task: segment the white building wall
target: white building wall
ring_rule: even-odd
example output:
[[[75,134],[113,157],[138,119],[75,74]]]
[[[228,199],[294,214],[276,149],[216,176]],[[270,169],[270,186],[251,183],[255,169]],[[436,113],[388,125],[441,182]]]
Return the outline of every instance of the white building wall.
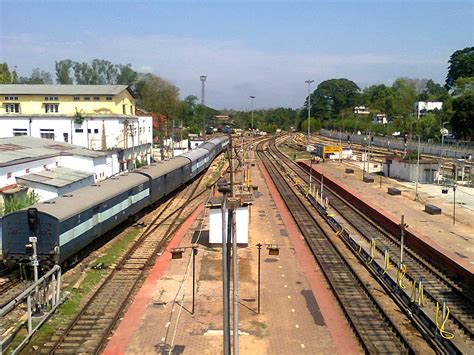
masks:
[[[24,134],[39,138],[46,138],[44,134],[48,134],[48,138],[61,142],[65,142],[96,150],[119,148],[126,148],[146,143],[152,143],[153,132],[152,131],[152,118],[148,117],[142,118],[142,133],[140,138],[139,116],[117,117],[86,117],[81,124],[74,123],[74,120],[70,117],[36,117],[18,116],[14,117],[8,116],[0,116],[0,124],[2,128],[0,131],[0,137],[11,137],[20,132]],[[104,131],[106,147],[103,147],[103,139]],[[127,132],[124,132],[125,120],[127,123]]]
[[[41,159],[24,163],[1,167],[0,168],[0,188],[7,186],[16,184],[16,177],[18,177],[32,173],[54,168],[59,165],[60,157],[56,157]]]

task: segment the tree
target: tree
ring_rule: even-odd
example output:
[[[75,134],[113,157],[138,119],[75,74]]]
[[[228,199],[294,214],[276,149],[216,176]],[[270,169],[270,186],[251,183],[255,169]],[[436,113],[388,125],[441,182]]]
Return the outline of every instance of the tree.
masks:
[[[141,81],[137,82],[136,89],[141,105],[145,110],[165,115],[171,118],[177,117],[180,108],[179,93],[179,89],[169,82],[159,77],[152,74],[146,74]]]
[[[398,78],[393,84],[392,87],[392,94],[394,99],[393,104],[392,114],[395,116],[404,116],[413,112],[413,106],[418,94],[413,83],[411,83],[402,78]]]
[[[136,83],[138,78],[138,73],[131,68],[131,64],[128,64],[124,65],[120,64],[116,66],[117,71],[116,84],[127,85],[131,86],[132,85]]]
[[[363,90],[361,102],[373,111],[383,112],[389,115],[392,115],[393,107],[393,96],[392,89],[385,85],[382,84],[378,85],[373,85]]]
[[[73,67],[74,63],[69,59],[65,60],[56,61],[55,63],[56,75],[56,80],[58,84],[64,84],[68,85],[73,84],[73,80],[70,75],[70,72]]]
[[[428,80],[426,84],[426,88],[427,100],[432,101],[442,101],[446,100],[448,96],[448,92],[445,87],[444,88],[441,84],[435,83],[432,79]]]
[[[453,100],[453,107],[454,113],[451,120],[453,131],[455,135],[465,140],[471,140],[474,136],[474,120],[473,116],[474,108],[474,92],[469,93],[458,97]]]
[[[316,116],[324,120],[337,115],[341,112],[342,109],[356,106],[360,99],[360,88],[353,82],[347,79],[343,78],[341,79],[333,79],[325,81],[319,84],[316,90],[311,95],[311,111]],[[306,100],[306,107],[307,105],[308,97]]]
[[[461,77],[470,77],[474,76],[474,47],[467,47],[463,49],[455,51],[451,56],[449,62],[449,66],[446,81],[445,87],[449,90],[451,89],[457,79]]]
[[[474,92],[474,77],[460,77],[454,82],[454,86],[452,88],[452,92],[453,96],[458,96],[463,95]]]
[[[13,77],[11,72],[10,71],[7,63],[0,63],[0,84],[9,84],[13,83]]]
[[[96,80],[95,84],[103,85],[106,84],[115,84],[117,81],[117,70],[116,66],[109,61],[100,59],[93,59],[91,66],[92,71],[94,80]]]

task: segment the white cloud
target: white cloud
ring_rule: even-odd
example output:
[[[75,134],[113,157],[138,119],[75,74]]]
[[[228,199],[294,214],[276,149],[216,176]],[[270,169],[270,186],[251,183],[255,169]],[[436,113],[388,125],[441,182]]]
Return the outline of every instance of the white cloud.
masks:
[[[89,61],[94,58],[102,58],[117,63],[131,63],[136,70],[155,73],[172,82],[179,87],[183,97],[190,94],[200,95],[200,75],[209,75],[206,84],[206,103],[214,107],[249,109],[250,103],[249,95],[256,95],[255,107],[269,107],[284,106],[297,107],[302,105],[306,94],[307,86],[303,81],[311,77],[316,83],[331,78],[346,77],[360,84],[383,82],[401,76],[430,77],[436,80],[442,80],[439,74],[445,70],[447,56],[433,56],[380,53],[348,53],[344,55],[328,55],[315,51],[311,53],[292,53],[265,51],[251,48],[238,41],[219,41],[159,35],[139,36],[88,37],[86,41],[62,41],[29,34],[21,34],[13,36],[0,36],[0,57],[12,65],[17,65],[25,76],[35,67],[54,71],[54,61],[67,58],[79,61]]]

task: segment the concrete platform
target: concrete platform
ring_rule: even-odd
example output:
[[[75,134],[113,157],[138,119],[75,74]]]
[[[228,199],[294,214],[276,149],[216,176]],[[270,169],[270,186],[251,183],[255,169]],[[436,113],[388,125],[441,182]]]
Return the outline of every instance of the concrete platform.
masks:
[[[319,165],[313,165],[314,169],[339,181],[372,205],[379,211],[400,222],[401,215],[405,215],[405,223],[421,237],[451,259],[472,273],[474,272],[474,189],[466,187],[458,187],[456,191],[456,213],[455,224],[453,224],[453,193],[452,188],[447,195],[442,193],[442,189],[440,185],[418,184],[418,192],[419,198],[415,202],[415,183],[402,182],[386,177],[376,177],[374,184],[367,184],[362,181],[362,172],[358,171],[353,175],[345,174],[346,163],[328,162]],[[442,211],[442,215],[430,215],[425,212],[425,204],[431,204],[439,207]],[[401,196],[392,196],[386,193],[389,186],[401,190]]]
[[[273,185],[267,186],[257,164],[252,169],[252,183],[258,186],[258,191],[254,191],[254,204],[251,209],[249,247],[239,249],[239,349],[241,354],[277,354],[358,353],[362,352],[312,256]],[[222,294],[221,249],[206,246],[207,216],[205,212],[194,221],[191,229],[184,231],[173,240],[173,246],[186,246],[197,241],[200,245],[196,260],[197,290],[194,316],[191,314],[192,304],[192,273],[191,252],[187,252],[184,258],[171,261],[171,256],[167,250],[160,258],[106,348],[105,354],[155,354],[161,350],[170,349],[187,354],[222,354],[223,341],[222,330]],[[257,242],[279,244],[280,256],[269,256],[264,246],[261,251],[261,312],[257,315],[257,246]]]

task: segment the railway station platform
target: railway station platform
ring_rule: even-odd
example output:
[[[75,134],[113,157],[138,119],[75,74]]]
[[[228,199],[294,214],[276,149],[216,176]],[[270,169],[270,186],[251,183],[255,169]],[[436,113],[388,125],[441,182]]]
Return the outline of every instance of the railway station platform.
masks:
[[[249,246],[238,249],[239,281],[239,350],[241,354],[270,354],[363,353],[314,259],[273,184],[262,167],[257,164],[252,168],[252,183],[259,188],[254,193],[254,202],[250,210]],[[207,212],[203,207],[201,212],[196,212],[183,226],[174,238],[172,244],[158,259],[154,268],[133,301],[106,348],[105,354],[154,354],[171,350],[171,354],[186,353],[218,354],[223,352],[221,248],[211,248],[207,243],[209,229]],[[182,259],[171,260],[170,247],[186,247],[198,242],[199,248],[196,257],[196,280],[195,315],[191,314],[192,306],[192,261],[190,248],[186,251]],[[259,315],[257,309],[258,252],[256,243],[279,245],[279,256],[269,255],[264,245],[261,250],[261,307]]]
[[[346,168],[355,166],[335,161],[331,161],[320,164],[313,165],[313,169],[333,179],[349,189],[354,194],[374,207],[385,215],[400,223],[402,213],[408,227],[416,232],[416,235],[471,273],[474,273],[474,189],[462,186],[456,188],[456,199],[455,224],[453,224],[453,192],[452,187],[446,195],[442,191],[442,186],[431,184],[418,184],[418,198],[415,202],[415,183],[399,181],[394,179],[372,175],[375,182],[369,183],[362,181],[362,172],[354,168],[354,173],[346,173]],[[441,214],[430,214],[424,211],[427,204],[441,208]],[[400,190],[401,195],[394,196],[387,193],[389,186]]]

